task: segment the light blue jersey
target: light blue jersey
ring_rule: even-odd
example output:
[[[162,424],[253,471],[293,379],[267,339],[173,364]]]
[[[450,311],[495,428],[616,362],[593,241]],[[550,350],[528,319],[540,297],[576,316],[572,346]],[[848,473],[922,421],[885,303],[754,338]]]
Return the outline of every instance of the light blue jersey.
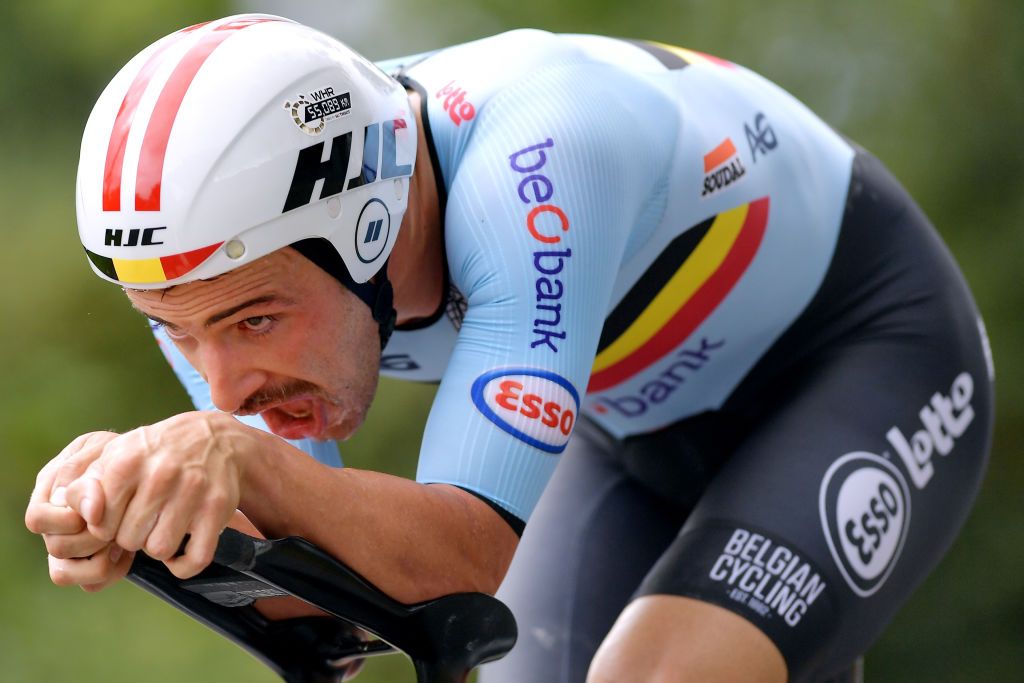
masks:
[[[805,308],[823,279],[835,246],[850,177],[853,149],[795,99],[747,69],[700,53],[655,44],[521,30],[380,65],[420,93],[426,106],[424,124],[442,196],[449,296],[435,317],[411,330],[397,329],[383,353],[382,372],[400,378],[441,382],[423,437],[417,481],[459,485],[492,500],[522,520],[528,518],[582,414],[618,437],[648,432],[721,405],[763,354]],[[173,366],[198,407],[210,408],[209,390],[168,341],[163,341]],[[338,459],[333,446],[304,442],[296,444],[325,463]]]

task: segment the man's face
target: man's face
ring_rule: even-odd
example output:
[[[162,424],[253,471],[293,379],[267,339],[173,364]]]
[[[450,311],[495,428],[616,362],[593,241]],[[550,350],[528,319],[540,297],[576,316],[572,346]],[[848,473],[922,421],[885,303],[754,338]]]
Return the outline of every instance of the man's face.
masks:
[[[136,309],[164,326],[169,337],[210,386],[213,403],[220,410],[241,415],[260,413],[274,433],[285,438],[346,439],[359,427],[365,416],[377,386],[380,353],[378,331],[367,306],[324,271],[288,247],[212,280],[195,282],[163,290],[125,292]]]

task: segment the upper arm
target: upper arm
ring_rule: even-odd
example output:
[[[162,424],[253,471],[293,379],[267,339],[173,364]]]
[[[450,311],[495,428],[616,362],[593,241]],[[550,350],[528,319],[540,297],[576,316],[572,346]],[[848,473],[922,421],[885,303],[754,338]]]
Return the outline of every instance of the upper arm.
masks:
[[[652,180],[666,156],[637,125],[636,110],[608,98],[612,92],[629,99],[613,81],[596,86],[577,75],[554,74],[502,94],[479,112],[472,138],[452,181],[446,215],[446,248],[453,281],[468,299],[468,309],[428,421],[421,453],[418,480],[452,483],[482,494],[524,520],[528,517],[566,445],[578,415],[613,286],[627,242],[649,203],[658,199]]]

